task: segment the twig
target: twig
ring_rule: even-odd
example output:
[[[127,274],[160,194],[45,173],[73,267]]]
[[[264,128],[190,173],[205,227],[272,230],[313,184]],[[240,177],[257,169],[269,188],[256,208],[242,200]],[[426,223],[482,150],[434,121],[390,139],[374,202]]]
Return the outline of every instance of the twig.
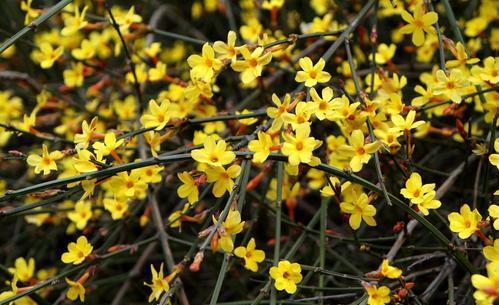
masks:
[[[50,18],[61,11],[64,7],[74,1],[72,0],[62,0],[50,8],[44,13],[36,19],[22,29],[3,43],[0,46],[0,55],[9,47],[17,41],[27,34],[32,31],[34,32],[38,27]]]

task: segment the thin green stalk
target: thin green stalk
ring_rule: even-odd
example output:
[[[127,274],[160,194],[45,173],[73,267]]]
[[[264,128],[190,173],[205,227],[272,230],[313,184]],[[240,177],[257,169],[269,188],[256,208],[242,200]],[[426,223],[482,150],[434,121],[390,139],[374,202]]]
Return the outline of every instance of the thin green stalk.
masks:
[[[149,31],[155,34],[166,37],[179,40],[190,43],[198,45],[202,45],[206,43],[207,41],[190,37],[180,34],[170,32],[153,28],[149,28]]]
[[[320,219],[320,226],[319,249],[319,267],[323,269],[325,268],[326,256],[326,239],[327,219],[327,215],[328,203],[330,202],[330,198],[321,198],[321,205],[320,210],[321,214]],[[319,277],[319,287],[320,289],[324,288],[325,284],[325,278],[322,273]],[[323,299],[321,298],[318,304],[324,304]],[[322,290],[318,296],[323,296]]]
[[[267,49],[277,45],[284,44],[293,44],[298,40],[308,39],[313,38],[321,38],[329,36],[332,36],[340,34],[345,30],[341,29],[339,30],[324,32],[322,32],[303,34],[298,35],[294,34],[288,35],[288,37],[283,39],[277,40],[273,42],[263,45],[263,48]]]
[[[358,96],[358,97],[362,102],[362,93],[359,82],[357,77],[350,46],[349,39],[345,40],[345,45],[347,53],[348,60],[354,83]],[[388,205],[391,206],[392,204],[385,185],[383,175],[381,169],[380,161],[378,151],[374,152],[375,167],[377,175],[378,181],[380,185],[383,192],[383,195]],[[366,118],[366,123],[368,127],[370,140],[373,144],[376,140],[371,122],[369,117]]]
[[[489,194],[489,182],[488,178],[489,174],[489,170],[490,166],[486,159],[484,163],[483,161],[484,172],[483,185],[482,189],[484,206],[487,206],[487,203],[490,197]],[[494,149],[494,143],[496,139],[497,119],[498,121],[499,117],[496,113],[490,125],[490,135],[489,142],[487,148],[487,155],[489,155],[493,153]]]
[[[376,0],[370,0],[369,2],[364,5],[364,6],[358,14],[352,21],[349,25],[335,41],[333,44],[322,57],[326,60],[330,58],[341,44],[345,41],[352,32],[356,29],[360,22],[370,10],[374,4],[375,4]]]
[[[13,197],[19,196],[43,189],[46,189],[71,183],[80,181],[84,179],[90,179],[106,175],[112,175],[119,172],[156,164],[160,164],[182,160],[191,160],[191,154],[179,154],[175,155],[160,156],[126,164],[119,165],[99,171],[84,174],[69,178],[50,181],[35,185],[15,191],[9,191],[2,197],[0,197],[0,202],[5,201]],[[430,222],[397,197],[389,193],[387,194],[393,204],[405,212],[409,214],[426,228],[443,246],[447,247],[452,254],[461,265],[471,273],[476,273],[475,268],[462,253],[454,251],[451,241]],[[366,188],[383,196],[383,189],[360,177],[323,163],[313,167],[328,174],[336,176],[361,185]],[[236,182],[235,188],[231,194],[228,203],[221,216],[220,219],[225,219],[231,202],[234,198],[235,194],[240,186],[240,180],[241,176],[239,176]],[[280,154],[271,154],[268,158],[272,160],[286,161],[287,157]],[[251,156],[252,152],[236,152],[236,156],[243,157]],[[286,258],[294,254],[298,247],[296,243]],[[0,218],[5,216],[11,214],[11,211],[0,211]],[[211,237],[203,245],[202,250],[206,249],[209,242],[213,236],[214,232],[212,232]],[[317,213],[317,219],[313,218],[317,222],[319,219],[319,213]]]
[[[105,260],[123,253],[129,253],[131,249],[135,249],[136,247],[140,247],[156,240],[159,236],[155,235],[151,237],[131,245],[124,247],[119,250],[99,256],[96,260],[79,265],[68,270],[60,273],[56,276],[38,283],[30,288],[23,291],[9,298],[0,301],[0,305],[8,304],[23,297],[28,296],[37,291],[43,288],[54,285],[58,284],[61,280],[77,271],[82,270],[95,264],[100,261]]]
[[[120,27],[115,18],[109,5],[108,1],[104,1],[105,8],[111,19],[111,23],[114,28],[118,34],[118,35],[123,46],[124,53],[127,60],[127,64],[129,65],[134,81],[134,87],[138,102],[139,110],[143,107],[143,101],[142,94],[136,71],[135,64],[132,57],[125,40],[121,32]]]
[[[495,86],[487,89],[481,90],[476,91],[476,92],[468,94],[461,96],[461,98],[464,102],[465,99],[473,97],[477,95],[483,95],[484,93],[491,92],[499,90],[499,86]],[[453,103],[452,102],[451,100],[441,102],[428,104],[424,106],[417,108],[416,111],[419,112],[428,110],[434,108],[444,105],[449,104]]]
[[[284,166],[282,162],[277,162],[277,179],[276,202],[276,210],[275,233],[274,239],[275,241],[274,250],[273,265],[277,267],[279,260],[281,241],[281,235],[282,203],[282,190],[283,186]],[[277,292],[274,286],[271,289],[270,304],[275,305],[277,298]]]
[[[225,8],[227,17],[229,22],[229,26],[232,31],[237,32],[238,29],[236,23],[235,17],[232,9],[232,5],[230,0],[223,0],[223,1]]]
[[[217,232],[223,222],[226,218],[230,210],[232,203],[234,200],[242,185],[242,179],[245,174],[243,171],[237,178],[235,182],[234,186],[226,202],[226,204],[215,225],[213,226],[211,231],[203,243],[200,248],[200,253],[206,250],[212,239]]]
[[[38,27],[50,18],[61,11],[64,7],[74,1],[72,0],[62,0],[50,8],[44,13],[36,19],[22,29],[3,43],[0,46],[0,55],[9,47],[17,41],[27,34],[32,31],[34,32]]]
[[[442,36],[439,25],[438,20],[435,24],[435,29],[437,33],[438,45],[440,64],[440,69],[444,71],[445,72],[446,71],[445,54]],[[432,3],[431,0],[426,2],[430,10],[434,12],[435,11]]]
[[[229,263],[231,255],[224,253],[224,257],[213,292],[210,302],[210,305],[214,305],[217,304],[218,299],[222,286],[225,276],[228,270]],[[242,176],[241,185],[246,185],[249,179],[250,169],[251,162],[247,160],[244,160],[241,165],[243,169],[241,175]],[[242,187],[240,192],[238,202],[237,209],[241,212],[245,201],[246,187]],[[233,236],[233,241],[235,239]]]

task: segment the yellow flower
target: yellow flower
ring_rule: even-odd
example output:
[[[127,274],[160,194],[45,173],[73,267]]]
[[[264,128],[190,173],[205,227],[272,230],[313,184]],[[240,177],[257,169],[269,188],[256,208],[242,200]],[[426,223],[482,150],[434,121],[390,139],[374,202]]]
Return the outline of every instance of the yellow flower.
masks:
[[[0,301],[3,301],[9,298],[16,296],[18,292],[17,281],[18,283],[18,278],[16,274],[14,274],[11,283],[11,290],[7,290],[0,293]],[[24,304],[23,302],[27,300],[30,305],[35,302],[30,299],[26,297],[27,298],[22,298],[18,300],[18,302]],[[15,305],[15,303],[10,301],[9,305]]]
[[[124,139],[116,140],[116,136],[114,132],[107,132],[104,138],[104,142],[95,142],[93,145],[97,158],[97,159],[101,159],[105,156],[109,155],[124,143]]]
[[[375,57],[376,63],[381,65],[386,64],[386,63],[391,61],[391,60],[395,54],[396,50],[396,45],[394,44],[390,44],[389,46],[383,43],[382,43],[378,46],[377,51]],[[372,61],[372,55],[370,55],[368,59]]]
[[[148,166],[137,169],[134,171],[138,171],[140,174],[141,180],[145,183],[156,183],[161,182],[162,178],[161,173],[164,169],[164,167],[163,166],[155,165],[151,165],[153,166]]]
[[[419,210],[422,214],[427,216],[429,213],[428,209],[437,209],[441,206],[441,202],[440,201],[435,199],[436,192],[435,191],[431,191],[423,195],[423,199],[422,202],[417,204],[417,206]]]
[[[231,151],[227,151],[227,145],[225,141],[221,140],[215,141],[214,137],[210,136],[205,140],[203,148],[194,150],[191,153],[192,158],[198,162],[207,164],[211,166],[222,166],[231,163],[235,158],[235,154]]]
[[[74,242],[69,243],[67,247],[68,252],[63,253],[61,257],[61,261],[66,264],[72,264],[77,265],[82,263],[91,253],[94,247],[90,244],[85,236],[81,236],[77,239],[76,243]]]
[[[137,198],[145,194],[145,191],[148,185],[143,181],[141,172],[138,170],[132,170],[129,175],[127,172],[121,172],[111,178],[108,183],[111,188],[115,194],[119,194],[131,198]]]
[[[274,93],[272,96],[272,101],[277,107],[268,107],[266,111],[268,116],[273,119],[272,124],[270,128],[271,131],[275,131],[280,130],[284,123],[284,114],[288,113],[287,108],[289,107],[291,100],[290,94],[286,94],[282,103],[278,96]]]
[[[31,166],[35,167],[33,171],[37,174],[43,171],[44,176],[45,175],[49,174],[52,170],[57,171],[57,165],[55,161],[64,157],[63,153],[57,150],[49,153],[47,146],[43,143],[42,148],[43,151],[41,156],[36,154],[30,154],[27,158],[27,163]]]
[[[61,35],[66,36],[74,35],[77,32],[81,29],[85,27],[88,23],[85,19],[86,11],[88,10],[88,6],[85,6],[81,12],[80,14],[80,11],[77,5],[74,5],[74,16],[68,16],[64,14],[63,15],[64,22],[65,26],[64,27],[61,31]]]
[[[313,101],[311,104],[313,113],[319,120],[323,120],[328,117],[332,116],[336,107],[335,103],[332,102],[334,96],[333,89],[329,87],[326,87],[321,91],[322,97],[319,96],[315,88],[311,88],[310,95]]]
[[[64,50],[64,46],[59,46],[58,48],[54,49],[50,43],[46,42],[42,42],[39,46],[39,50],[34,50],[32,54],[33,58],[36,62],[40,63],[41,68],[46,69],[51,68],[56,60],[63,54]]]
[[[402,134],[398,129],[388,128],[384,130],[381,128],[374,130],[374,134],[387,148],[391,154],[396,154],[399,149],[400,149],[401,145],[399,141],[398,142],[398,137],[402,135]]]
[[[486,259],[487,259],[490,261],[499,262],[499,239],[497,239],[493,241],[493,246],[487,246],[483,248],[483,253]]]
[[[241,221],[241,216],[238,210],[230,210],[225,220],[221,225],[219,230],[220,236],[218,245],[224,252],[229,253],[233,252],[234,247],[233,243],[232,236],[233,235],[240,233],[243,229],[245,221]],[[215,224],[218,222],[213,215],[213,221]]]
[[[199,192],[196,181],[193,178],[189,173],[185,171],[181,173],[177,173],[178,178],[182,181],[183,184],[178,187],[177,192],[178,196],[181,198],[188,198],[188,203],[193,204],[198,201]]]
[[[239,176],[241,169],[239,165],[234,164],[230,166],[230,167],[226,169],[222,166],[212,167],[208,167],[204,170],[207,175],[207,182],[215,182],[212,190],[213,195],[218,198],[223,196],[227,190],[230,194],[234,185],[233,179]]]
[[[261,250],[257,250],[256,247],[255,239],[251,238],[246,247],[241,246],[236,248],[233,253],[238,257],[244,259],[245,263],[244,267],[249,270],[254,272],[258,272],[258,263],[262,262],[265,258],[265,252]]]
[[[97,160],[95,161],[101,162],[102,160],[97,159],[91,152],[86,149],[79,149],[81,150],[77,150],[77,157],[73,157],[72,159],[73,161],[73,165],[76,170],[81,173],[89,172],[98,170],[98,169],[97,165],[91,160]]]
[[[471,70],[472,75],[480,81],[495,84],[499,83],[499,59],[489,56],[483,61],[484,65],[483,67],[473,66]]]
[[[462,239],[466,239],[473,235],[478,229],[479,231],[478,225],[482,218],[482,217],[476,208],[472,212],[470,208],[466,203],[460,209],[460,213],[455,212],[448,214],[448,219],[450,223],[450,230],[453,232],[458,233],[458,236]]]
[[[487,273],[487,277],[479,274],[475,274],[471,276],[471,280],[472,284],[477,290],[473,295],[478,304],[494,304],[499,297],[499,262],[492,262],[486,265]]]
[[[436,71],[436,76],[437,82],[432,89],[435,95],[442,95],[446,98],[451,100],[455,103],[461,103],[461,96],[465,87],[469,85],[469,82],[461,70],[457,69],[452,69],[448,77],[443,70]]]
[[[405,119],[400,115],[398,114],[392,115],[391,119],[393,124],[395,125],[394,129],[401,131],[408,132],[412,129],[416,129],[417,128],[425,123],[424,121],[418,121],[414,122],[416,114],[415,110],[410,110]]]
[[[318,83],[322,83],[330,81],[331,75],[327,72],[323,71],[325,64],[325,60],[321,57],[318,62],[314,65],[312,61],[309,57],[305,57],[299,59],[299,64],[302,70],[297,72],[295,79],[296,82],[305,82],[305,87],[313,87]]]
[[[229,31],[227,35],[227,43],[226,43],[222,41],[215,41],[213,45],[213,48],[218,55],[218,59],[223,60],[229,60],[233,62],[237,59],[237,55],[239,54],[238,48],[235,46],[236,40],[237,37],[235,32],[233,31]]]
[[[170,100],[162,100],[159,106],[155,100],[150,100],[149,103],[148,113],[142,115],[140,119],[141,123],[147,128],[155,127],[155,130],[163,130],[170,119],[170,113],[169,115],[170,107]]]
[[[276,289],[280,291],[285,290],[287,293],[292,294],[296,292],[297,288],[297,284],[302,281],[301,266],[297,263],[291,263],[287,260],[283,260],[278,263],[278,266],[274,266],[270,268],[269,273],[272,279],[276,280],[275,281],[274,285]]]
[[[252,161],[258,163],[262,163],[266,160],[269,155],[271,150],[270,150],[273,145],[273,142],[271,136],[263,131],[259,131],[257,135],[258,139],[250,141],[248,145],[248,149],[254,153]]]
[[[293,130],[296,130],[297,127],[303,124],[304,125],[309,125],[310,123],[309,121],[314,109],[312,103],[298,102],[296,105],[295,109],[295,113],[287,113],[283,114],[283,118],[285,123],[287,124],[291,124]]]
[[[25,25],[27,25],[40,16],[41,10],[35,9],[31,7],[33,0],[23,0],[21,3],[21,10],[26,12],[25,21],[24,19]]]
[[[127,34],[129,26],[134,23],[138,23],[142,22],[142,18],[139,14],[135,14],[135,6],[131,6],[129,10],[125,13],[120,9],[113,12],[117,23],[120,25],[120,29]]]
[[[209,43],[205,43],[202,48],[202,56],[195,54],[190,56],[187,60],[188,63],[191,68],[191,77],[192,77],[209,81],[213,77],[215,72],[219,71],[223,67],[223,63],[219,59],[215,58],[215,53],[213,49]]]
[[[262,4],[262,9],[269,10],[279,9],[283,6],[285,1],[283,0],[264,0]]]
[[[423,202],[423,196],[427,193],[432,191],[436,188],[434,183],[428,184],[422,184],[422,179],[419,173],[413,172],[409,178],[406,182],[406,187],[400,190],[400,192],[403,196],[411,201],[411,203],[418,204]]]
[[[321,163],[319,159],[313,156],[313,151],[320,146],[322,142],[314,138],[309,136],[311,131],[309,124],[302,124],[297,127],[295,132],[295,136],[290,135],[286,133],[283,134],[284,141],[282,148],[282,153],[286,156],[288,156],[288,160],[290,164],[295,166],[301,163],[317,164]]]
[[[148,73],[149,79],[150,81],[155,82],[160,81],[165,77],[167,69],[167,65],[164,63],[159,61],[155,64],[157,65],[153,68],[149,69]]]
[[[82,133],[80,134],[75,134],[74,138],[74,142],[76,145],[76,149],[80,149],[84,148],[86,149],[91,141],[93,140],[97,126],[98,122],[98,118],[94,117],[91,121],[89,125],[85,119],[84,122],[83,120],[81,130],[82,128]]]
[[[69,87],[71,88],[76,87],[80,87],[83,85],[84,79],[84,75],[83,71],[84,69],[82,62],[75,63],[77,64],[72,63],[72,67],[73,68],[64,70],[63,74],[64,80],[64,84]]]
[[[28,282],[33,278],[35,269],[35,262],[34,258],[30,258],[27,263],[27,261],[22,257],[20,257],[15,260],[14,264],[14,268],[8,268],[9,272],[16,275],[18,280],[22,282]]]
[[[487,19],[480,16],[468,20],[465,24],[465,32],[464,32],[466,36],[473,37],[477,36],[484,31],[487,27],[489,23]]]
[[[376,222],[373,216],[377,215],[376,214],[376,208],[372,205],[369,204],[369,198],[365,193],[361,193],[361,195],[356,197],[353,201],[349,202],[341,202],[340,207],[341,211],[345,213],[350,214],[349,223],[352,229],[357,230],[360,226],[362,219],[370,226],[376,226]]]
[[[92,42],[87,39],[83,39],[81,43],[79,48],[76,48],[71,51],[71,55],[76,59],[81,61],[88,60],[94,57],[95,53],[95,46]]]
[[[367,164],[371,158],[371,154],[375,153],[381,145],[381,143],[377,141],[373,143],[364,144],[364,137],[363,133],[359,128],[353,131],[348,139],[349,145],[343,145],[339,147],[340,152],[343,152],[352,157],[349,164],[352,171],[357,172],[361,170],[363,166],[363,164]]]
[[[152,279],[150,284],[144,282],[144,286],[145,285],[150,287],[152,291],[149,297],[148,302],[150,303],[154,300],[158,301],[162,294],[168,292],[170,288],[169,285],[168,281],[164,278],[163,271],[163,263],[162,263],[159,268],[159,272],[157,272],[152,264],[151,265],[151,269]]]
[[[247,20],[245,25],[241,26],[240,29],[241,36],[243,39],[253,43],[257,41],[261,32],[263,28],[258,19],[254,17],[248,20]]]
[[[333,121],[341,119],[344,120],[348,120],[352,121],[356,119],[359,115],[357,109],[361,103],[357,102],[351,104],[348,98],[344,95],[340,96],[342,97],[334,98],[332,102],[334,106],[334,111],[330,113],[327,119]]]
[[[493,225],[494,229],[499,230],[499,205],[498,205],[493,204],[489,206],[488,211],[490,217],[495,218]]]
[[[147,67],[145,63],[141,63],[135,67],[135,74],[137,78],[137,82],[141,84],[147,81],[148,74],[147,71]],[[131,70],[130,72],[126,74],[125,78],[127,83],[134,84],[135,82],[135,77]]]
[[[388,260],[386,259],[384,259],[382,263],[381,270],[381,274],[385,277],[392,279],[396,279],[400,277],[402,274],[402,270],[399,269],[399,268],[392,266],[390,266]]]
[[[181,210],[174,211],[174,212],[170,214],[168,218],[169,226],[169,227],[174,228],[178,228],[181,226],[182,222],[182,216],[189,208],[190,204],[188,203],[186,203]]]
[[[66,282],[69,286],[69,288],[67,292],[66,293],[66,297],[71,300],[74,301],[79,298],[81,302],[84,302],[85,298],[85,289],[83,285],[77,281],[76,282],[71,280],[67,278],[65,278]]]
[[[116,198],[106,198],[103,200],[104,208],[111,213],[111,216],[113,220],[115,220],[122,219],[125,214],[128,210],[128,205],[127,201],[123,198],[118,198],[114,197]]]
[[[261,76],[263,68],[266,65],[271,62],[272,56],[272,52],[264,52],[263,47],[259,47],[254,50],[251,54],[249,50],[245,45],[239,48],[239,53],[243,56],[244,60],[237,60],[232,63],[231,66],[234,71],[241,72],[241,79],[244,84],[248,84],[254,81],[257,77]]]
[[[478,58],[468,58],[468,54],[467,54],[463,44],[460,42],[458,42],[455,48],[450,48],[451,51],[456,59],[454,60],[450,60],[446,61],[446,68],[450,69],[451,68],[455,68],[460,66],[464,66],[468,64],[472,64],[476,63],[480,61]]]
[[[436,33],[435,29],[432,25],[438,21],[438,13],[432,12],[424,13],[423,9],[424,5],[417,5],[415,9],[414,16],[405,10],[401,12],[401,16],[408,24],[401,28],[400,31],[403,34],[412,34],[412,41],[414,45],[419,46],[423,45],[425,38],[425,32],[429,35],[435,35]]]
[[[382,286],[378,288],[378,287],[374,285],[369,285],[366,289],[367,294],[368,292],[368,299],[367,304],[370,305],[382,305],[390,303],[391,299],[390,298],[390,289],[386,286]]]
[[[92,216],[93,214],[91,209],[91,205],[92,205],[90,201],[78,201],[75,206],[75,210],[72,212],[68,212],[67,215],[70,220],[76,225],[77,229],[81,230],[85,228],[88,222]]]
[[[489,155],[489,159],[490,163],[499,169],[499,139],[495,139],[494,144],[494,149],[497,154],[491,154]]]

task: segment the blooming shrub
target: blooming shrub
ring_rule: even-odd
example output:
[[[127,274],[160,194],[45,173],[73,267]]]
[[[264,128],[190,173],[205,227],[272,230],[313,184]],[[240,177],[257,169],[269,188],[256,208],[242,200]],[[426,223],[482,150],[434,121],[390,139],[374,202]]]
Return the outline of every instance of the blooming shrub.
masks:
[[[497,1],[365,0],[360,1],[210,0],[179,1],[43,0],[7,0],[0,2],[0,148],[0,304],[183,304],[496,304],[499,300],[499,219],[498,186],[499,38]]]

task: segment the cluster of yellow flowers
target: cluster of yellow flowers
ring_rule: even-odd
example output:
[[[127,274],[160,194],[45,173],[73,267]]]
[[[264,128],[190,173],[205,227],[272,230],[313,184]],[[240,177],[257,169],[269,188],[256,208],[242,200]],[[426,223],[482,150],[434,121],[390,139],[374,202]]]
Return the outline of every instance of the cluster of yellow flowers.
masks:
[[[150,264],[148,256],[142,256],[128,277],[137,276],[136,268],[150,265],[149,302],[164,302],[175,294],[184,295],[182,273],[200,271],[207,248],[225,257],[210,304],[216,304],[225,275],[230,258],[238,257],[238,266],[257,274],[262,269],[268,284],[258,294],[256,301],[272,288],[271,303],[275,305],[278,291],[295,294],[307,285],[314,273],[319,274],[321,295],[329,283],[322,277],[343,275],[325,268],[329,238],[356,244],[346,250],[371,255],[363,268],[372,268],[372,256],[382,261],[377,270],[363,274],[348,258],[341,263],[358,274],[343,276],[359,282],[363,295],[355,304],[379,305],[421,303],[412,288],[417,284],[407,279],[392,256],[411,235],[405,224],[416,221],[432,233],[448,253],[470,271],[476,304],[491,305],[499,301],[499,206],[493,201],[499,190],[488,191],[499,171],[499,89],[499,30],[495,25],[499,5],[494,0],[483,0],[477,5],[477,14],[457,22],[447,0],[434,7],[431,1],[369,0],[365,4],[320,0],[307,1],[311,13],[301,13],[289,0],[241,1],[196,0],[187,9],[191,21],[200,25],[226,15],[232,29],[221,40],[209,41],[196,27],[178,18],[190,35],[161,31],[158,22],[170,5],[161,6],[148,24],[135,7],[109,6],[108,1],[74,0],[56,12],[41,8],[32,0],[22,0],[19,5],[29,32],[57,13],[47,29],[36,30],[30,52],[18,52],[22,45],[13,45],[0,52],[0,79],[17,83],[19,88],[6,90],[0,83],[0,195],[0,222],[18,213],[43,236],[46,228],[54,226],[54,247],[60,237],[67,251],[57,255],[58,264],[74,265],[74,269],[44,268],[35,273],[35,264],[46,263],[54,256],[6,258],[7,289],[0,289],[0,304],[40,304],[31,292],[51,297],[52,289],[44,284],[65,278],[67,300],[84,302],[93,289],[89,284],[100,274],[99,263],[122,253],[135,254],[140,246],[160,240],[166,266]],[[457,175],[421,164],[439,153],[440,168],[454,166],[454,148],[467,159],[458,174],[472,171],[474,157],[480,158],[476,177],[473,193],[473,205],[462,204],[458,213],[445,197]],[[479,247],[484,257],[472,255],[487,270],[481,275],[461,252],[471,249],[461,239]],[[320,235],[319,247],[295,256],[307,233]],[[373,250],[387,247],[375,243],[397,238],[387,257]],[[169,248],[170,239],[192,248],[181,255]],[[15,71],[25,59],[28,70],[37,71],[37,77]],[[317,212],[309,228],[302,225],[310,211]],[[308,266],[309,254],[319,251],[320,259]],[[352,11],[359,15],[349,21],[343,13]],[[391,229],[397,236],[375,235]],[[374,25],[362,24],[373,13]],[[275,250],[272,262],[266,258],[271,247]],[[398,25],[387,31],[380,24]],[[159,43],[160,36],[176,39]],[[315,231],[314,226],[320,217],[321,229]],[[464,27],[464,40],[457,25]],[[452,232],[459,236],[447,241]],[[443,224],[435,226],[433,217]],[[225,208],[219,208],[227,196]],[[275,235],[266,232],[275,227]],[[10,200],[25,195],[23,200]]]

